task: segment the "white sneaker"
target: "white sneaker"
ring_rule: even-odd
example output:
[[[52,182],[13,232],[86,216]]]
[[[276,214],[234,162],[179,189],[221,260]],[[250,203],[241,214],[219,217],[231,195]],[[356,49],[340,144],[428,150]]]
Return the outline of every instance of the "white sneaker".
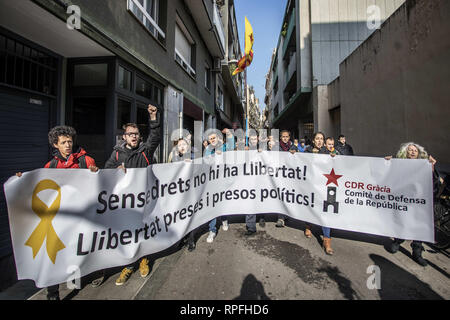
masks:
[[[210,231],[206,241],[208,242],[206,243],[211,243],[213,242],[216,235],[216,233],[215,233],[211,231]]]
[[[229,227],[228,222],[229,221],[226,220],[222,221],[222,228],[224,231],[228,231]]]

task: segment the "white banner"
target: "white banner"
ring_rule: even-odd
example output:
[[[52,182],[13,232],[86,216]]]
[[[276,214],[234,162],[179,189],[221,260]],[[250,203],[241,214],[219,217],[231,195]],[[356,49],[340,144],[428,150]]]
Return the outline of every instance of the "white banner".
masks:
[[[145,169],[101,170],[96,174],[86,170],[65,170],[41,169],[26,173],[21,178],[11,177],[4,186],[7,201],[14,252],[19,279],[34,279],[38,288],[65,282],[76,271],[81,277],[97,270],[130,264],[141,257],[167,249],[194,229],[218,216],[269,213],[282,213],[295,219],[333,228],[399,238],[434,242],[432,199],[432,166],[425,160],[404,160],[338,156],[334,158],[325,155],[279,152],[241,152],[237,151],[202,159],[197,163],[156,164]]]

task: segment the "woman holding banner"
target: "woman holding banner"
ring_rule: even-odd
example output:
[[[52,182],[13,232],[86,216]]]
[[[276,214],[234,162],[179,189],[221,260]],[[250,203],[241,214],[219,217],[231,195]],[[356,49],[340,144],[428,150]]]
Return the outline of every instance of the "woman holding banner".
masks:
[[[426,151],[422,146],[413,142],[401,144],[399,151],[397,153],[396,158],[401,159],[428,159],[432,165],[433,175],[433,182],[437,177],[435,173],[434,167],[437,161],[430,155]],[[422,252],[424,249],[421,241],[412,241],[411,246],[413,250],[413,258],[416,262],[422,266],[427,266],[428,264],[426,260],[422,256]],[[400,246],[405,240],[401,239],[394,239],[390,246],[390,252],[395,253],[399,250]],[[393,156],[388,156],[384,158],[387,160],[391,160]]]
[[[333,158],[336,154],[328,151],[324,145],[325,141],[325,135],[321,132],[316,132],[313,136],[313,140],[310,146],[305,149],[305,153],[330,154]],[[323,247],[327,255],[332,255],[335,253],[331,247],[331,229],[327,227],[322,227],[323,235]],[[306,224],[305,233],[306,238],[312,238],[311,226],[308,224]]]

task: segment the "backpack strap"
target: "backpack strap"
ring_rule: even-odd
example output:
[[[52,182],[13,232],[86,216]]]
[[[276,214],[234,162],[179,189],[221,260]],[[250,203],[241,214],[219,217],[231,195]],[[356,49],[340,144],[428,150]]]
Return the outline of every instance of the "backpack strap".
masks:
[[[87,169],[86,156],[84,155],[82,156],[79,158],[78,157],[79,165],[80,169]]]
[[[54,158],[50,161],[50,165],[49,168],[54,169],[56,169],[59,161],[55,158]]]
[[[150,163],[146,155],[145,156],[145,152],[142,152],[142,153],[146,160],[148,164],[149,166],[150,164]]]

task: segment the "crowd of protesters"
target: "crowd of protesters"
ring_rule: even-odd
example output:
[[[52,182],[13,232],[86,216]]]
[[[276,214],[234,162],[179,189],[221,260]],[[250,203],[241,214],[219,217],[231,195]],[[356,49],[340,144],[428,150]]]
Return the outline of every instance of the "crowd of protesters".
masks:
[[[248,137],[235,138],[230,129],[224,129],[220,135],[220,131],[210,131],[205,138],[202,145],[202,156],[213,156],[218,153],[239,150],[248,150],[289,152],[294,155],[298,152],[322,154],[333,157],[340,156],[353,156],[354,152],[352,147],[347,143],[344,135],[340,135],[336,141],[333,137],[327,137],[321,132],[314,133],[311,141],[306,137],[302,139],[292,139],[291,134],[288,130],[281,130],[279,140],[272,136],[260,136],[253,130],[249,131]],[[160,130],[160,114],[156,107],[149,105],[148,110],[150,131],[147,140],[143,141],[139,128],[135,123],[124,124],[122,140],[114,148],[110,157],[106,163],[105,169],[125,170],[129,168],[144,168],[152,164],[155,151],[161,143]],[[75,129],[67,126],[60,126],[52,129],[49,133],[49,143],[54,149],[53,157],[44,168],[65,169],[88,169],[95,173],[99,170],[93,158],[89,156],[87,151],[77,146]],[[182,135],[176,140],[168,159],[169,163],[194,160],[196,151],[192,145],[192,134],[187,130],[188,134]],[[396,156],[401,159],[429,159],[433,166],[433,172],[436,160],[429,156],[423,147],[415,143],[411,142],[402,145]],[[206,239],[207,243],[212,243],[217,235],[217,226],[220,221],[223,230],[227,231],[229,227],[227,216],[222,216],[209,222],[209,233]],[[331,229],[322,225],[323,245],[324,252],[329,255],[333,255],[334,251],[331,246]],[[422,257],[423,246],[421,242],[413,241],[411,246],[413,250],[413,259],[422,266],[426,266],[427,262]],[[245,219],[246,227],[246,236],[251,236],[256,233],[256,215],[246,215]],[[135,265],[131,264],[123,269],[116,281],[116,285],[123,285],[134,271]],[[192,230],[181,243],[187,243],[189,252],[195,250],[196,245],[195,240],[199,230]],[[139,273],[144,278],[150,274],[149,258],[144,256],[139,263]],[[51,300],[59,300],[59,285],[48,287],[47,298]],[[277,220],[275,226],[279,228],[285,227],[287,218],[281,214],[277,214]],[[401,243],[405,240],[394,239],[390,248],[390,252],[394,253],[398,251]],[[101,272],[101,276],[92,282],[92,286],[97,287],[104,283],[105,273]],[[312,238],[311,224],[305,223],[304,237]],[[265,214],[259,214],[259,226],[265,228]],[[393,156],[386,156],[385,160],[390,160]],[[20,171],[16,176],[21,177]]]

